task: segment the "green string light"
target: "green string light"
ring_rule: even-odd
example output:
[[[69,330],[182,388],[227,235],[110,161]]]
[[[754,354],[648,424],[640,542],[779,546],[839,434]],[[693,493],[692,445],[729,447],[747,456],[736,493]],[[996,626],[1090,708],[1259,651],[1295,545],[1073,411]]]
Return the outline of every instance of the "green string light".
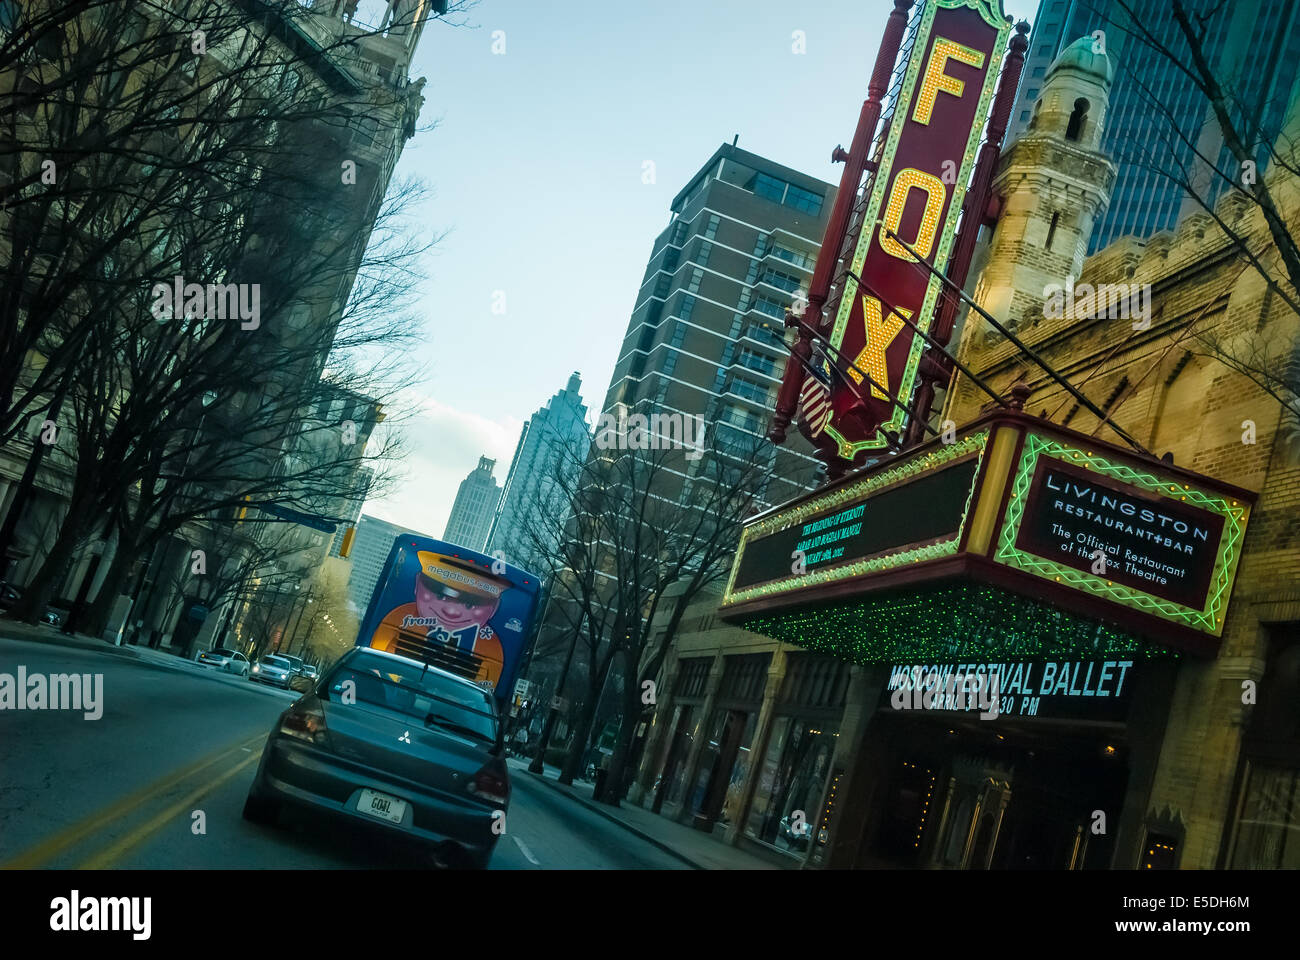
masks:
[[[807,609],[750,617],[738,623],[745,629],[804,648],[861,664],[938,661],[987,657],[991,659],[1084,658],[1119,655],[1152,659],[1177,658],[1177,653],[1102,622],[1071,614],[1049,604],[981,583],[946,584],[911,590],[905,595],[877,596],[823,604]]]

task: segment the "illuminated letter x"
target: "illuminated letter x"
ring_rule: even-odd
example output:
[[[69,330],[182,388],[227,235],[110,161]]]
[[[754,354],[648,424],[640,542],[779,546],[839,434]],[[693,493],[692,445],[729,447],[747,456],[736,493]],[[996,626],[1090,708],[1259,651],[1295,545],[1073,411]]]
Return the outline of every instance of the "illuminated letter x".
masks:
[[[890,399],[884,391],[890,389],[888,366],[886,360],[886,350],[904,326],[903,318],[911,318],[912,311],[900,309],[891,312],[888,317],[882,317],[881,302],[872,297],[863,294],[862,298],[864,325],[864,347],[853,362],[856,367],[865,371],[874,383],[871,392],[874,397]],[[856,370],[851,368],[848,373],[856,383],[861,383],[864,377]]]

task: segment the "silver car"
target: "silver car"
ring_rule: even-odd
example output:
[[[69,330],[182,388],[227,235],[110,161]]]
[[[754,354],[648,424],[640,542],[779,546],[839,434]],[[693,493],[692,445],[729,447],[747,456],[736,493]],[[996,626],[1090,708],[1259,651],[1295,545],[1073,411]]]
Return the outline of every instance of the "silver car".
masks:
[[[220,647],[207,651],[202,651],[196,657],[196,662],[200,665],[243,677],[249,676],[250,666],[246,657],[236,651]]]
[[[503,755],[498,714],[492,696],[472,682],[427,664],[369,648],[351,649],[312,690],[283,713],[271,731],[242,813],[253,822],[274,823],[285,813],[319,811],[423,844],[435,865],[485,868],[497,843],[510,795],[510,782]]]
[[[291,680],[295,674],[292,664],[287,658],[276,655],[264,655],[252,667],[248,677],[252,680],[262,682],[288,689]]]

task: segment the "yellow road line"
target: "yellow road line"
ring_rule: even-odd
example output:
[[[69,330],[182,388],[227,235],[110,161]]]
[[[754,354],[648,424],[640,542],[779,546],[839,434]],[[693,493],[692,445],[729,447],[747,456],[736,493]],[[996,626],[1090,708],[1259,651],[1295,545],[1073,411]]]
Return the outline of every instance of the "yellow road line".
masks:
[[[62,852],[89,837],[114,821],[130,813],[148,800],[174,787],[185,780],[218,763],[229,755],[264,738],[264,733],[255,737],[243,739],[215,751],[189,765],[147,785],[42,841],[22,854],[0,865],[0,869],[29,869],[38,868]]]
[[[260,759],[260,754],[253,754],[215,779],[198,788],[98,854],[81,864],[75,869],[94,870],[110,868],[115,862],[154,835],[175,817],[183,813],[203,797],[233,777],[254,762]]]

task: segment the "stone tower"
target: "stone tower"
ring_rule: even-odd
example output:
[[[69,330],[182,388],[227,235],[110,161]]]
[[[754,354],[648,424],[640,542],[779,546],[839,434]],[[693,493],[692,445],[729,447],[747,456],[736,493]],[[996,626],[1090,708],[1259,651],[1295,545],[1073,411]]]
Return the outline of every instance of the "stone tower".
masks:
[[[1042,310],[1049,286],[1071,286],[1080,273],[1093,223],[1107,205],[1116,172],[1115,164],[1099,150],[1114,68],[1101,43],[1085,36],[1067,47],[1050,67],[1027,132],[1003,152],[991,189],[997,221],[988,239],[977,248],[974,274],[978,277],[972,296],[986,311],[1025,338],[1036,338],[1053,325]],[[1008,344],[978,315],[969,311],[963,324],[960,350],[967,358]],[[951,405],[959,392],[964,398],[971,385],[964,383],[949,399]]]

